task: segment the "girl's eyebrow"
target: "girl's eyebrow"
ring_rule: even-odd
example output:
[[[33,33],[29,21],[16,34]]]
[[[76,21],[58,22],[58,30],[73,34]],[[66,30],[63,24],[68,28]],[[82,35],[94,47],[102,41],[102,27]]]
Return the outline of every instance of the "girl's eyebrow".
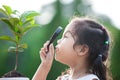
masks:
[[[74,40],[75,40],[75,38],[72,32],[68,30],[69,31],[67,31],[63,34],[66,35],[68,33],[70,33]]]
[[[66,35],[68,33],[72,34],[71,31],[67,30],[69,31],[67,31],[63,34]]]
[[[73,33],[72,32],[68,30],[69,31],[67,31],[63,34],[66,35],[68,33],[70,33],[72,37],[73,35]]]

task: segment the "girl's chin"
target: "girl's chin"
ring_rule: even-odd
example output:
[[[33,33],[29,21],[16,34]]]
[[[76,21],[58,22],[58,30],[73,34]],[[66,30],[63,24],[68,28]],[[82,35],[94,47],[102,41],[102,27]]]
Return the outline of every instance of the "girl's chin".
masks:
[[[55,60],[59,62],[62,62],[56,57],[55,55]]]
[[[55,57],[55,60],[58,62],[66,65],[66,63],[59,59],[60,58]]]

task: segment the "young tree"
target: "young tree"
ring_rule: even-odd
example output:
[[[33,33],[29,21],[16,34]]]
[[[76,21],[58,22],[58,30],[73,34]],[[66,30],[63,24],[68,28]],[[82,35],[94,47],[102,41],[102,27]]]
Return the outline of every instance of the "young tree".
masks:
[[[13,42],[16,46],[11,46],[8,48],[8,52],[15,52],[16,54],[16,61],[15,65],[14,70],[9,72],[10,73],[5,74],[4,77],[13,77],[11,76],[17,77],[14,75],[10,75],[12,76],[8,75],[17,71],[18,63],[18,53],[23,52],[26,47],[27,49],[27,44],[25,43],[20,43],[22,38],[28,31],[29,30],[34,27],[39,26],[41,25],[35,23],[35,21],[34,17],[39,15],[39,13],[35,11],[25,11],[24,13],[20,14],[19,11],[15,10],[12,10],[10,6],[4,5],[3,4],[3,8],[0,8],[0,14],[1,12],[4,16],[5,17],[1,17],[0,20],[1,21],[2,21],[6,24],[7,24],[13,35],[13,36],[6,35],[0,36],[0,40],[5,40]]]

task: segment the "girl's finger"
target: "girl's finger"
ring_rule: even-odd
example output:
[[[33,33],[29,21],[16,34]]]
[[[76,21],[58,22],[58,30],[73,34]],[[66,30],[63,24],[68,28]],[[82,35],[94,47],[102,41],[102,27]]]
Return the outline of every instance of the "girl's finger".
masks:
[[[45,51],[47,52],[47,46],[49,43],[49,41],[45,41],[47,42],[44,44]]]
[[[45,54],[42,52],[40,52],[40,56],[41,60],[45,60]]]
[[[50,52],[53,57],[54,55],[54,48],[53,44],[50,44],[49,48],[49,52]]]
[[[44,47],[48,45],[49,41],[46,41],[46,44],[45,42]]]
[[[41,48],[40,52],[38,53],[40,53],[40,57],[45,59],[46,55],[44,48]]]

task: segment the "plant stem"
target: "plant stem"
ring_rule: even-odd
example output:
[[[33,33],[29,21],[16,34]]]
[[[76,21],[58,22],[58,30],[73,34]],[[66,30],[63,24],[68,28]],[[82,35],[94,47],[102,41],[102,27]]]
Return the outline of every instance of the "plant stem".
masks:
[[[16,43],[16,55],[15,66],[14,70],[17,70],[18,66],[18,43]]]

